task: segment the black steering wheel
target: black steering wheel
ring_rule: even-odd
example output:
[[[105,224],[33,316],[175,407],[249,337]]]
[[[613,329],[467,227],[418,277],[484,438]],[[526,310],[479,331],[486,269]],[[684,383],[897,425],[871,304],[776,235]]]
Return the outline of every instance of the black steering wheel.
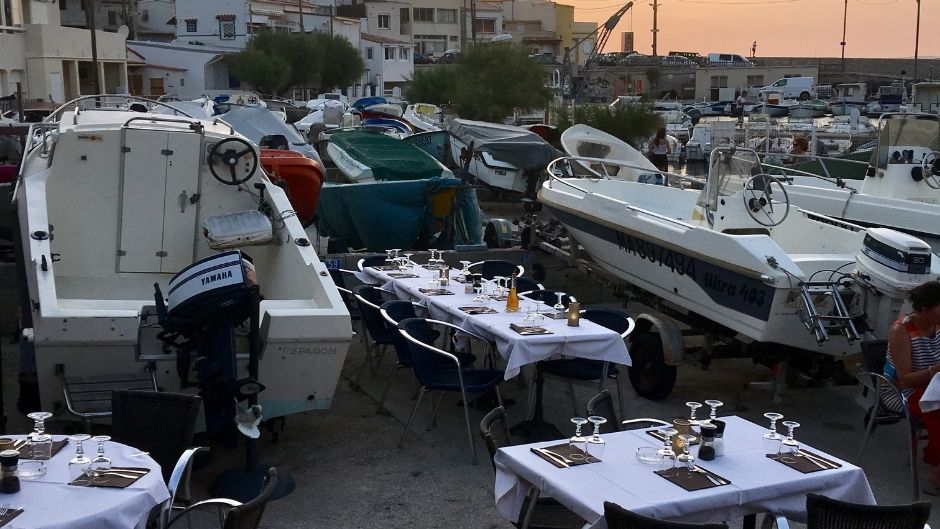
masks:
[[[742,195],[747,212],[759,225],[771,227],[781,224],[789,214],[790,206],[789,198],[786,190],[782,183],[774,176],[767,174],[758,174],[750,178],[745,182]],[[781,204],[783,208],[783,214],[779,213]],[[778,211],[773,210],[776,202]]]
[[[924,156],[921,163],[922,175],[925,183],[931,188],[936,190],[940,190],[940,167],[940,152],[936,151],[932,151]]]
[[[209,169],[214,178],[225,185],[239,185],[249,180],[254,174],[257,169],[259,161],[255,150],[249,142],[240,138],[228,138],[217,143],[211,147],[208,157],[208,163]],[[221,176],[217,170],[217,164],[227,168],[227,174]]]

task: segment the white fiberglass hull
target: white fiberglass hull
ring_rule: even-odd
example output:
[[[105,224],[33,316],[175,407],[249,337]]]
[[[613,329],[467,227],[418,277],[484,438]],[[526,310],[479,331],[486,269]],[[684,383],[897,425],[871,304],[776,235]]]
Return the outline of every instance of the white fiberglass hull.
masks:
[[[343,149],[331,142],[327,146],[327,152],[331,160],[336,166],[339,171],[352,183],[373,182],[374,176],[371,167],[361,163]]]
[[[477,151],[473,155],[467,169],[470,174],[480,181],[492,187],[523,193],[527,192],[527,181],[523,170],[512,164],[495,159],[490,153]],[[458,166],[463,167],[463,163],[460,158],[462,150],[467,149],[468,145],[454,134],[450,138],[451,154],[452,158]]]
[[[625,142],[610,134],[584,124],[579,124],[568,128],[561,134],[561,143],[564,150],[569,156],[607,159],[624,163],[636,167],[606,166],[606,175],[611,179],[631,181],[636,181],[644,174],[658,173],[658,170],[646,156]],[[604,168],[594,164],[578,161],[579,165],[594,173],[604,173]]]

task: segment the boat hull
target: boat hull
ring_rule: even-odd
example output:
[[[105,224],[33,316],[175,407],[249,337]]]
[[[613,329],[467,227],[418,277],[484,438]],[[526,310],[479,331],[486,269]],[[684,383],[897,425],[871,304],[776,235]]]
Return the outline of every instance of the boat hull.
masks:
[[[466,169],[470,174],[480,181],[492,187],[522,193],[527,192],[528,188],[527,180],[522,170],[514,165],[497,160],[487,153],[476,151],[473,155]],[[463,140],[451,134],[450,143],[451,157],[459,167],[465,166],[461,160],[461,153],[469,147]]]

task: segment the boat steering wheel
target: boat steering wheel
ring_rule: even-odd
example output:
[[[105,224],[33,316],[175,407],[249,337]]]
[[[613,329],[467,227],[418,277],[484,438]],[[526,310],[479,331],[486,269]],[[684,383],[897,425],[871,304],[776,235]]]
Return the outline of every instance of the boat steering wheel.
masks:
[[[775,176],[767,174],[758,174],[750,178],[745,182],[742,195],[747,212],[759,225],[771,227],[781,224],[786,218],[790,209],[790,201],[786,190],[782,183]],[[783,205],[783,211],[782,216],[779,211]],[[774,198],[774,195],[782,198],[782,200]],[[776,212],[774,208],[775,203],[778,205]]]
[[[209,169],[214,178],[223,184],[235,186],[246,182],[254,175],[259,163],[258,157],[253,147],[246,140],[239,138],[228,138],[217,143],[211,147],[208,157],[208,163]],[[227,168],[227,174],[221,176],[217,170],[217,164]]]
[[[922,174],[924,182],[931,188],[936,190],[940,190],[940,167],[940,152],[936,151],[932,151],[925,155],[921,163]]]

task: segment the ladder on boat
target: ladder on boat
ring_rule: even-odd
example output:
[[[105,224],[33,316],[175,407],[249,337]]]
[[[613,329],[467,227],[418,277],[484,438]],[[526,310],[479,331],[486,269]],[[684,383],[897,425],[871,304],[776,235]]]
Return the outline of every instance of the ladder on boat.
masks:
[[[804,309],[799,311],[802,321],[809,331],[815,335],[817,343],[821,344],[829,339],[829,332],[834,330],[841,331],[845,336],[849,343],[859,339],[859,335],[839,290],[839,283],[832,281],[823,281],[821,282],[803,282],[800,286]],[[826,297],[832,300],[832,311],[828,314],[819,314],[817,299],[825,300]]]

